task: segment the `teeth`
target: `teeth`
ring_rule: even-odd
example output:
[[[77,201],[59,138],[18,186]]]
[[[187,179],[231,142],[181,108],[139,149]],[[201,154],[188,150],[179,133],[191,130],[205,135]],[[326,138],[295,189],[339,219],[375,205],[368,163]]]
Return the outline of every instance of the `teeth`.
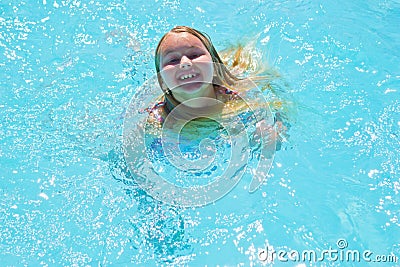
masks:
[[[188,75],[183,75],[180,79],[182,80],[194,77],[195,76],[197,75],[194,74],[186,74]]]

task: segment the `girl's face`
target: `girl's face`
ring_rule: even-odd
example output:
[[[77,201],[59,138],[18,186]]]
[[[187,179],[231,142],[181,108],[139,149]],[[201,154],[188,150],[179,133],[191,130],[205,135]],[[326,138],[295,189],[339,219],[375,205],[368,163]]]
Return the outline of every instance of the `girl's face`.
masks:
[[[198,97],[210,97],[215,98],[215,95],[212,83],[214,70],[214,67],[211,55],[201,41],[196,37],[188,33],[185,32],[181,33],[169,33],[160,46],[160,74],[162,79],[162,83],[171,90],[175,99],[181,102]]]

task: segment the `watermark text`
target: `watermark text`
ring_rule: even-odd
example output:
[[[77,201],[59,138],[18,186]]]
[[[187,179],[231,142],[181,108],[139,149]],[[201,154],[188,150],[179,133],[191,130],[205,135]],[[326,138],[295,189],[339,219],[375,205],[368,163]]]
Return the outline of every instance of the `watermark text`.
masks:
[[[342,238],[337,241],[335,248],[329,247],[330,248],[319,251],[315,250],[304,250],[300,251],[296,250],[276,250],[271,247],[259,250],[258,255],[258,260],[265,262],[272,262],[276,261],[285,262],[321,262],[326,261],[335,262],[339,261],[344,262],[365,262],[398,263],[398,258],[395,254],[383,255],[374,254],[371,250],[365,250],[363,251],[347,249],[348,245],[347,241]]]

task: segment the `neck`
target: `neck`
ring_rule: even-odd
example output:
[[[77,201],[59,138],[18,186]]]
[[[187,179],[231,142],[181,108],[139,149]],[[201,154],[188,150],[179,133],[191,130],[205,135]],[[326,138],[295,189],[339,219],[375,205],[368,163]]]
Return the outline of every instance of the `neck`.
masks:
[[[198,94],[191,94],[186,96],[186,99],[181,99],[184,101],[179,101],[191,108],[200,108],[207,107],[215,105],[216,95],[213,84],[207,84],[207,88],[202,88]]]
[[[173,94],[171,94],[173,95],[168,97],[169,103],[168,102],[169,108],[170,110],[179,104],[184,103],[184,106],[186,106],[190,108],[205,108],[216,105],[218,101],[217,102],[217,97],[215,92],[214,87],[212,84],[208,84],[209,87],[205,90],[203,89],[201,94],[191,93],[193,94],[188,94],[184,96],[177,97]]]
[[[183,104],[176,100],[173,95],[165,95],[165,111],[169,114],[179,105],[179,110],[178,113],[174,113],[176,117],[177,114],[184,116],[190,114],[195,114],[199,116],[207,116],[214,113],[219,113],[222,107],[220,100],[216,99],[215,92],[214,95],[214,99],[208,96],[204,97],[200,97],[193,99],[188,100]]]
[[[217,103],[216,97],[215,94],[212,96],[202,96],[197,98],[189,99],[189,100],[184,102],[184,105],[190,108],[204,108],[216,105]]]

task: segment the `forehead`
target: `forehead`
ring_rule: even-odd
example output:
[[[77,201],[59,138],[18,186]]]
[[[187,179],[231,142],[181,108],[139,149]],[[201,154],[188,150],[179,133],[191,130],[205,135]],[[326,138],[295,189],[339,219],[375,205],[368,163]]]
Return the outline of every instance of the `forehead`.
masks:
[[[176,51],[180,49],[190,48],[195,47],[202,48],[206,49],[204,45],[199,38],[189,33],[183,32],[181,33],[169,33],[163,41],[160,47],[160,53],[164,55],[170,52]]]

